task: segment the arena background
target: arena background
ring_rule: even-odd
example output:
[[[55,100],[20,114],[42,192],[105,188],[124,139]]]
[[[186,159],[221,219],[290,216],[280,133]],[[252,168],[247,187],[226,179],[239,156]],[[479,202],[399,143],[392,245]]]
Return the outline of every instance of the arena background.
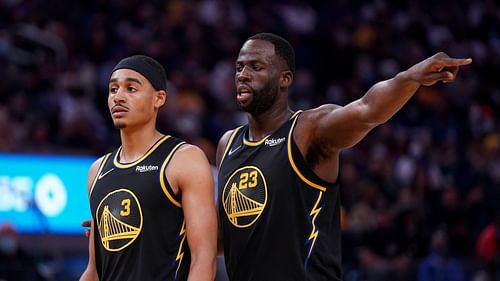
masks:
[[[454,57],[473,57],[473,64],[462,68],[455,83],[421,88],[408,104],[389,122],[371,132],[361,143],[341,155],[341,179],[343,215],[343,261],[345,280],[500,280],[500,81],[500,4],[495,0],[391,1],[353,1],[249,0],[161,1],[117,0],[84,1],[0,0],[0,280],[16,269],[14,280],[76,280],[87,263],[87,242],[78,223],[89,214],[85,193],[86,169],[89,163],[118,144],[118,131],[113,128],[106,104],[107,84],[112,66],[124,56],[141,53],[155,57],[165,66],[170,83],[168,104],[160,112],[158,127],[162,132],[176,135],[202,147],[213,164],[216,144],[222,133],[246,120],[235,104],[234,61],[241,45],[248,36],[258,32],[274,32],[288,39],[296,49],[297,69],[290,97],[292,109],[306,109],[325,103],[345,104],[363,95],[370,86],[439,51],[443,51]],[[69,215],[59,220],[54,217],[62,212],[52,202],[60,202]],[[16,247],[24,254],[9,255]],[[226,280],[221,273],[217,280]]]

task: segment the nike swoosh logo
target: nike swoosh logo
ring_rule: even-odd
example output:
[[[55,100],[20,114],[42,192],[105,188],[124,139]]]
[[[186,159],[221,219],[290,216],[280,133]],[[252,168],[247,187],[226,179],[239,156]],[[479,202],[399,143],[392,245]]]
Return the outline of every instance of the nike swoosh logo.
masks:
[[[105,172],[106,173],[101,173],[98,177],[99,181],[101,179],[109,173],[115,169],[113,168],[111,168],[111,169]]]
[[[235,152],[240,148],[241,148],[241,145],[233,149],[231,149],[229,150],[228,155],[229,156],[233,154]]]

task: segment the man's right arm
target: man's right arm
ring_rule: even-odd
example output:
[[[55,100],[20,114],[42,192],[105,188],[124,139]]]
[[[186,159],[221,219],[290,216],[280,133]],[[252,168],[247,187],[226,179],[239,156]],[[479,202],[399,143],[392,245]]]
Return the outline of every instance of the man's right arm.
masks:
[[[93,221],[91,221],[90,235],[89,238],[89,259],[87,267],[80,278],[80,281],[97,281],[99,280],[96,269],[95,260],[94,245],[93,228]]]
[[[89,259],[87,267],[80,278],[80,281],[98,281],[99,279],[97,275],[96,267],[95,263],[94,242],[94,236],[93,234],[94,230],[93,219],[90,222],[90,229],[88,249],[89,249]],[[90,199],[90,194],[93,183],[103,158],[100,158],[94,162],[91,166],[89,170],[87,183],[88,193]]]
[[[216,164],[218,170],[219,168],[223,158],[226,147],[233,132],[233,130],[230,130],[225,133],[220,139],[217,147],[216,156]],[[218,227],[217,244],[217,255],[223,255],[224,247],[223,248],[222,232],[219,212],[219,208],[217,208]],[[218,204],[220,202],[217,202],[217,206]],[[217,191],[217,186],[216,189]]]
[[[216,156],[216,165],[218,169],[223,159],[225,150],[231,136],[234,130],[228,130],[220,139],[217,147]]]

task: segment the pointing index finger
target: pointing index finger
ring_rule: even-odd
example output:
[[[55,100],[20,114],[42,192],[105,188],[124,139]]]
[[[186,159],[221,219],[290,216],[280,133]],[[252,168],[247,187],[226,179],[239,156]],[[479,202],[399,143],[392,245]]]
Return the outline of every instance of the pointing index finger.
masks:
[[[472,59],[470,58],[461,59],[451,58],[441,58],[440,60],[439,58],[438,64],[442,65],[444,67],[450,67],[466,65],[472,63]]]

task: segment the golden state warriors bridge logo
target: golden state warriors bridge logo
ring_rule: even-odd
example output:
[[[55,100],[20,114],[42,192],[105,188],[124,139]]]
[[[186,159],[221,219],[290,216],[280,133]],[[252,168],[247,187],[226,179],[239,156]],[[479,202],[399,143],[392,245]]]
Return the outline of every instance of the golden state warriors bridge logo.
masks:
[[[267,200],[267,185],[264,177],[261,171],[256,166],[245,166],[235,171],[228,179],[223,190],[222,201],[224,209],[228,219],[234,226],[242,228],[248,227],[255,223],[264,210]]]
[[[118,189],[108,194],[101,201],[97,209],[96,215],[97,219],[97,225],[103,247],[107,250],[114,252],[122,250],[131,244],[138,236],[142,228],[142,224],[143,220],[141,206],[135,194],[126,189]]]

